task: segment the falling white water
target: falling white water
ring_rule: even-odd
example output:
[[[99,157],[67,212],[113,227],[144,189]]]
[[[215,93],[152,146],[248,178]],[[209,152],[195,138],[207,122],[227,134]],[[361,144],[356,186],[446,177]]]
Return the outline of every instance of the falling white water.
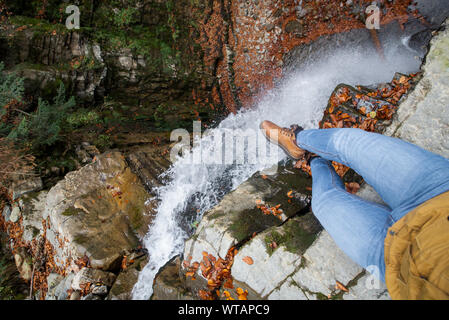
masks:
[[[279,88],[267,93],[257,107],[251,110],[228,116],[213,131],[223,132],[227,130],[246,129],[258,130],[259,123],[266,119],[270,120],[282,126],[298,124],[306,128],[316,128],[334,88],[340,83],[369,85],[375,83],[390,82],[395,72],[410,73],[418,71],[421,62],[415,58],[411,50],[404,50],[402,41],[396,41],[394,45],[390,44],[385,49],[386,61],[381,60],[376,52],[353,47],[347,50],[335,51],[330,55],[303,67],[287,78]],[[185,230],[185,225],[194,221],[185,212],[199,212],[197,218],[216,204],[226,192],[235,188],[259,170],[263,169],[261,165],[199,165],[191,164],[187,156],[175,162],[165,175],[168,181],[166,185],[156,190],[160,202],[157,215],[144,240],[144,244],[149,254],[149,262],[141,272],[133,291],[133,299],[149,299],[153,291],[153,281],[158,271],[173,257],[182,253],[185,241],[189,235]],[[202,139],[202,150],[212,150],[215,142],[208,136]],[[203,157],[213,157],[217,155],[213,152],[203,152]]]

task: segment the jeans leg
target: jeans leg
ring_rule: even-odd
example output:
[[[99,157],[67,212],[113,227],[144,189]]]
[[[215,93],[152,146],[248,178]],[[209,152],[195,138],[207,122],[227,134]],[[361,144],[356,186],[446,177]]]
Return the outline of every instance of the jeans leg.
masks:
[[[300,147],[317,154],[326,159],[339,162],[350,167],[362,176],[380,195],[393,211],[392,215],[396,221],[408,212],[426,201],[449,190],[449,160],[402,140],[373,133],[369,133],[359,129],[346,129],[304,130],[297,135],[297,142]]]
[[[391,212],[388,207],[364,200],[345,191],[344,184],[336,173],[330,162],[321,158],[312,159],[311,166],[313,181],[312,210],[320,222],[341,249],[354,261],[364,268],[374,265],[378,268],[381,280],[384,281],[385,270],[384,253],[384,241],[388,229],[393,223]]]

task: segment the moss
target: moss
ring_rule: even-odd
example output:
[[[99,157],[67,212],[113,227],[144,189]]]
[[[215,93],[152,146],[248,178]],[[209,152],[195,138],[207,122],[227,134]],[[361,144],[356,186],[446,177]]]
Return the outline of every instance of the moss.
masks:
[[[223,211],[217,211],[207,216],[207,219],[210,220],[215,220],[222,217],[226,216],[226,213]]]
[[[68,29],[62,24],[53,24],[44,19],[40,19],[24,16],[16,15],[9,18],[10,23],[20,26],[28,26],[31,30],[35,31],[35,34],[50,33],[54,31],[61,32],[68,32]]]
[[[135,230],[136,230],[140,229],[143,225],[143,208],[141,208],[135,205],[132,205],[129,210],[128,213],[130,219],[131,227]]]
[[[84,212],[83,211],[83,210],[72,207],[70,207],[65,210],[65,211],[61,213],[61,215],[66,216],[73,216],[77,215]]]
[[[279,246],[283,246],[287,251],[296,254],[303,254],[311,244],[315,241],[317,233],[313,232],[306,231],[298,220],[290,220],[281,228],[277,229],[278,231],[274,230],[270,231],[265,237],[265,242],[267,251],[270,256],[277,249],[273,249],[270,245],[274,242]]]
[[[79,234],[75,236],[73,241],[76,243],[80,244],[81,245],[88,243],[90,241],[89,237],[86,236],[81,234]]]
[[[251,236],[254,232],[258,233],[269,228],[280,224],[281,221],[276,217],[272,215],[265,215],[258,209],[248,209],[243,211],[236,214],[230,213],[230,216],[234,216],[233,221],[229,228],[229,230],[234,238],[239,242],[246,239]]]

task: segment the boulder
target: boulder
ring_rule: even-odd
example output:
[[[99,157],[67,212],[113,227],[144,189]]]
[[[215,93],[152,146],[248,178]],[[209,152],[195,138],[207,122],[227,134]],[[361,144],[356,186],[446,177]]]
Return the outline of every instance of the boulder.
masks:
[[[77,171],[71,172],[48,192],[42,219],[49,219],[49,227],[47,231],[47,237],[54,246],[56,251],[56,263],[63,266],[69,260],[75,261],[85,256],[89,258],[91,267],[106,270],[112,270],[118,268],[125,251],[131,251],[139,245],[139,238],[144,236],[152,216],[147,213],[149,209],[145,203],[149,195],[135,174],[131,172],[122,154],[118,152],[108,152],[97,157],[95,162],[89,164]]]

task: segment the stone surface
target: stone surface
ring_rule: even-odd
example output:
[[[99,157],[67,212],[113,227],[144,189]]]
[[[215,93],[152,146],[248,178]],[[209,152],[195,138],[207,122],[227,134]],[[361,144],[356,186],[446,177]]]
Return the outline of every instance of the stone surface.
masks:
[[[134,285],[137,281],[139,272],[135,269],[130,269],[119,274],[113,286],[110,291],[108,296],[108,300],[132,300],[132,289]]]
[[[134,259],[131,255],[130,260],[132,259],[136,261],[125,270],[121,271],[109,292],[107,299],[110,300],[132,300],[132,291],[134,286],[138,279],[139,271],[142,270],[148,261],[148,257],[146,256],[138,257]]]
[[[432,39],[430,49],[425,62],[422,68],[423,76],[413,92],[409,94],[406,100],[402,103],[392,124],[387,130],[385,134],[400,138],[443,156],[449,159],[449,141],[447,138],[449,135],[449,115],[446,111],[449,101],[449,31],[447,27],[446,30],[441,31]],[[449,25],[449,20],[446,20],[445,25]]]
[[[152,215],[146,215],[147,209],[145,203],[149,196],[137,177],[131,171],[121,153],[117,152],[110,152],[97,157],[96,161],[84,167],[77,171],[68,173],[65,178],[61,181],[48,192],[43,218],[49,219],[51,228],[47,231],[47,237],[55,247],[57,256],[57,263],[62,263],[70,257],[75,260],[87,256],[93,268],[100,268],[105,270],[117,268],[125,251],[137,247],[139,240],[146,232]]]
[[[15,200],[28,193],[42,190],[43,186],[42,178],[38,177],[33,177],[26,180],[15,182],[14,182],[12,186],[13,194],[13,200]]]
[[[372,277],[374,276],[366,272],[366,274],[357,280],[357,284],[349,288],[349,292],[345,293],[342,298],[345,300],[392,300],[389,294],[385,284],[378,280]]]
[[[96,269],[89,268],[85,268],[82,269],[74,276],[71,287],[75,290],[82,290],[84,286],[88,283],[95,284],[100,283],[108,287],[112,286],[116,278],[115,274]]]
[[[14,258],[16,266],[19,272],[21,277],[26,281],[30,281],[32,276],[32,260],[30,256],[24,251],[26,250],[20,249],[22,250],[19,250],[14,254]]]
[[[20,218],[21,216],[21,211],[19,207],[20,206],[14,205],[11,211],[9,218],[10,222],[16,223]]]
[[[45,208],[45,204],[48,191],[42,191],[38,193],[31,193],[26,195],[21,198],[19,203],[21,208],[22,216],[22,222],[23,232],[22,239],[28,242],[36,238],[43,233],[43,212]]]
[[[70,290],[72,285],[72,282],[76,274],[72,272],[67,275],[61,280],[53,287],[53,285],[50,289],[50,285],[46,296],[46,300],[66,300],[68,297],[68,290]],[[60,280],[59,279],[59,275],[54,275],[54,279]],[[52,281],[47,278],[47,282],[49,285]]]
[[[335,243],[326,231],[323,231],[313,245],[303,254],[304,262],[304,266],[297,271],[291,278],[302,288],[313,294],[319,293],[326,296],[332,293],[337,281],[341,282],[342,284],[346,285],[364,270],[352,261]]]
[[[60,275],[55,273],[51,273],[47,278],[47,286],[48,290],[46,296],[46,300],[57,300],[56,291],[56,290],[61,283],[62,282],[64,282],[64,277]],[[62,296],[60,297],[64,299]]]
[[[192,257],[192,261],[201,261],[203,250],[215,256],[224,258],[231,247],[254,234],[265,230],[271,227],[279,225],[289,217],[294,215],[309,205],[310,199],[306,187],[310,184],[310,180],[307,176],[298,175],[292,176],[281,170],[281,173],[268,177],[263,177],[259,174],[255,175],[232,192],[224,197],[218,205],[204,215],[193,237],[186,242],[184,253],[184,257]],[[283,212],[280,219],[272,215],[265,215],[258,206],[262,205],[272,208],[279,205]],[[292,190],[292,197],[290,200],[287,194]]]
[[[5,205],[2,212],[3,217],[7,223],[9,221],[11,213],[11,206],[9,205]]]
[[[257,293],[260,297],[265,298],[301,266],[302,262],[302,255],[314,241],[321,227],[310,212],[307,216],[295,217],[280,227],[273,227],[259,234],[253,239],[245,244],[234,258],[234,263],[231,270],[234,279],[242,284],[246,290],[249,288]],[[254,263],[250,265],[243,261],[245,257],[251,257]],[[273,241],[275,247],[273,250]]]
[[[192,300],[193,298],[192,294],[187,291],[183,282],[180,277],[179,273],[180,265],[180,261],[179,257],[178,257],[168,263],[155,278],[154,287],[154,292],[151,300]]]

